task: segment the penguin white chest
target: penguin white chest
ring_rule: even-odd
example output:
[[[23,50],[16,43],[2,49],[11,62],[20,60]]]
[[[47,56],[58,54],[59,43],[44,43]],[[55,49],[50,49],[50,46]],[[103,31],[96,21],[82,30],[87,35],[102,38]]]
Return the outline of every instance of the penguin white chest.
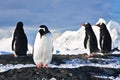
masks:
[[[87,54],[90,55],[90,38],[88,38],[87,43]],[[89,37],[89,36],[88,35],[88,37]]]
[[[41,63],[45,65],[50,63],[52,59],[52,50],[53,46],[52,37],[51,33],[48,33],[44,35],[43,35],[41,38],[40,33],[37,33],[34,45],[34,50],[33,57],[35,64],[41,64]]]

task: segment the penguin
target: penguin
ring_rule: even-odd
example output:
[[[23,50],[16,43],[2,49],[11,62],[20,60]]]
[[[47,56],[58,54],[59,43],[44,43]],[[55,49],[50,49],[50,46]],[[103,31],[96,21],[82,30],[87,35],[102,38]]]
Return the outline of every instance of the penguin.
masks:
[[[39,30],[37,34],[35,39],[33,53],[33,57],[34,63],[35,63],[37,68],[42,68],[40,67],[47,68],[48,67],[48,63],[49,65],[52,59],[53,45],[52,35],[50,31],[49,30],[46,25],[41,25],[39,28]]]
[[[111,51],[112,45],[112,39],[108,30],[105,23],[101,22],[99,23],[97,23],[96,26],[98,26],[100,29],[100,40],[99,40],[101,51],[103,54],[108,53]]]
[[[27,37],[24,31],[23,26],[23,21],[22,23],[21,21],[17,23],[15,30],[13,34],[12,45],[12,51],[15,51],[14,57],[21,56],[26,56],[27,54],[28,46],[28,42]]]
[[[85,27],[85,33],[84,44],[84,48],[87,49],[88,53],[87,51],[87,56],[85,57],[89,57],[93,56],[93,53],[95,53],[99,52],[97,41],[97,39],[93,30],[90,23],[86,23],[81,25]]]

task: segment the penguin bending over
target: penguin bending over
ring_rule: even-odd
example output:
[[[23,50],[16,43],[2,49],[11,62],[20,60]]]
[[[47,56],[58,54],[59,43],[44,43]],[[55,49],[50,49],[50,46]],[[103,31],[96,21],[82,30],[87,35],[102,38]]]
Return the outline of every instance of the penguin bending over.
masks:
[[[53,46],[52,35],[50,31],[48,29],[46,25],[41,25],[35,39],[33,53],[33,59],[35,63],[37,68],[43,67],[46,68],[48,67],[48,63],[49,65],[52,59]]]
[[[26,56],[27,54],[28,46],[28,42],[26,34],[24,33],[23,24],[22,22],[18,22],[15,30],[13,35],[12,46],[12,50],[15,51],[14,57],[21,56]]]
[[[102,54],[103,53],[109,53],[111,51],[112,45],[112,40],[109,32],[105,24],[101,22],[95,25],[98,26],[100,29],[100,41],[99,41]]]
[[[85,33],[84,44],[84,48],[88,50],[86,58],[87,57],[91,57],[92,56],[92,52],[93,53],[99,52],[97,41],[97,39],[94,33],[90,23],[84,23],[86,24],[81,25],[85,27]]]

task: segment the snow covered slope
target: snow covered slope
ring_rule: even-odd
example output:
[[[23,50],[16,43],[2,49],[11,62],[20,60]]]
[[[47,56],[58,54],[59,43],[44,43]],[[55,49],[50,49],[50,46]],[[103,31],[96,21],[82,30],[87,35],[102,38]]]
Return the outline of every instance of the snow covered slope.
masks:
[[[111,20],[111,21],[108,22],[107,26],[110,32],[112,38],[113,44],[113,49],[115,47],[119,47],[120,49],[120,24],[116,22]]]
[[[79,27],[81,28],[76,31],[68,31],[64,32],[61,36],[54,41],[54,44],[55,48],[58,48],[56,49],[60,48],[64,48],[72,50],[79,49],[83,50],[84,48],[83,43],[85,35],[85,32],[84,27]],[[119,42],[120,44],[120,24],[114,21],[109,21],[107,25],[107,27],[111,35],[113,43],[112,46],[113,48],[118,47],[120,48]],[[98,41],[98,46],[100,49],[99,42],[99,27],[93,25],[92,27],[94,31]],[[101,21],[103,21],[106,25],[106,21],[105,20],[100,18],[98,22],[97,23]]]
[[[68,31],[64,32],[61,36],[54,41],[54,46],[57,47],[67,48],[72,50],[75,49],[79,48],[83,48],[84,32],[85,34],[84,29],[82,26],[78,31]]]
[[[52,31],[54,39],[54,53],[57,54],[55,53],[64,54],[62,53],[67,54],[71,53],[73,54],[84,53],[87,51],[84,48],[83,42],[84,40],[85,34],[85,30],[83,26],[79,26],[79,29],[76,31],[66,31],[63,33],[62,34],[62,35],[57,33],[55,30]],[[107,23],[105,20],[100,18],[96,23],[100,22],[104,22],[106,24],[109,31],[111,35],[113,44],[112,43],[112,48],[118,47],[120,50],[120,24],[114,21],[112,21],[112,20]],[[12,33],[14,29],[12,28],[10,28],[10,31],[6,32],[8,30],[0,29],[0,45],[3,45],[1,46],[0,47],[0,53],[5,51],[6,52],[12,52],[11,49]],[[32,53],[32,49],[34,41],[34,37],[36,34],[36,30],[34,29],[25,29],[26,32],[28,37],[29,45],[29,52],[27,53]],[[98,41],[98,46],[100,49],[99,42],[99,27],[92,25],[92,27],[94,31]],[[80,51],[75,51],[78,50]]]

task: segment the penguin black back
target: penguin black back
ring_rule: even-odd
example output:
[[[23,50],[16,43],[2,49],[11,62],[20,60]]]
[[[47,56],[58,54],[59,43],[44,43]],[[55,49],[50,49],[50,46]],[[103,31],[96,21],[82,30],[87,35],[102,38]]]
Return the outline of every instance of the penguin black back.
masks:
[[[86,23],[82,25],[85,27],[85,36],[84,43],[84,47],[87,48],[87,44],[89,40],[89,45],[90,53],[97,52],[99,51],[96,37],[92,28],[90,24],[91,23]]]
[[[112,47],[112,40],[109,32],[105,24],[104,23],[100,23],[95,26],[98,26],[100,29],[100,40],[99,44],[100,42],[101,52],[106,53],[110,52]]]
[[[27,47],[28,44],[27,37],[25,33],[24,34],[23,23],[22,22],[18,22],[15,30],[13,35],[12,46],[12,50],[16,52],[14,53],[19,56],[25,56],[28,49],[28,45]]]

